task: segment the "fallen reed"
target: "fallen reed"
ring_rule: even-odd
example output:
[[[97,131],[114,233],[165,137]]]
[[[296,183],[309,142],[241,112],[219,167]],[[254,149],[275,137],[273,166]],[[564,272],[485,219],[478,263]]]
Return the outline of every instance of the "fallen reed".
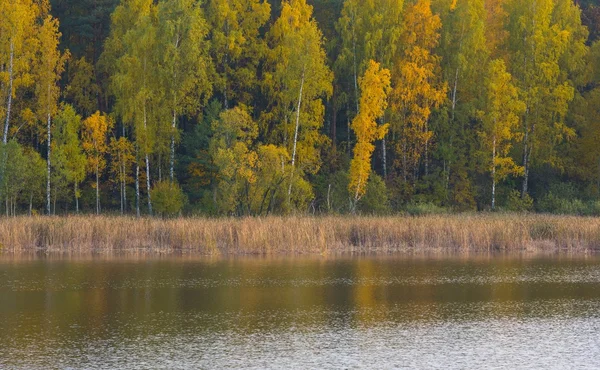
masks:
[[[600,218],[540,215],[494,214],[473,214],[414,217],[405,216],[389,217],[287,217],[206,219],[202,218],[184,218],[170,219],[115,217],[109,216],[21,217],[0,219],[0,250],[6,253],[56,252],[69,253],[135,252],[142,253],[187,253],[232,255],[241,254],[322,254],[352,252],[369,253],[414,252],[543,251],[593,252],[600,249]]]

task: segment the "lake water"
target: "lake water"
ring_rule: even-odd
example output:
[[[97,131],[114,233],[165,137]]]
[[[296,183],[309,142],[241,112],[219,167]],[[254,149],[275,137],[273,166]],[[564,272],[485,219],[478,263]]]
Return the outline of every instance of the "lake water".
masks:
[[[600,257],[515,257],[350,257],[205,259],[184,257],[126,259],[74,259],[0,258],[0,369],[8,368],[112,368],[142,369],[215,368],[393,368],[600,369]]]

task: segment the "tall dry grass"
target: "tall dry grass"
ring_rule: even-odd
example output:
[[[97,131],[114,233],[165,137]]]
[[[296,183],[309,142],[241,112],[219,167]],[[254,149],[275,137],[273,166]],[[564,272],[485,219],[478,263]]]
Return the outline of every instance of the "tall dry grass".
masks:
[[[584,252],[600,250],[600,218],[588,218],[564,216],[489,214],[485,215],[452,215],[417,217],[307,217],[232,218],[220,219],[188,218],[170,219],[84,216],[70,217],[21,217],[0,219],[0,250],[11,253],[27,253],[35,251],[77,253],[102,252],[117,252],[166,253],[177,252],[207,254],[256,254],[370,252],[375,253],[445,251],[453,252],[496,251],[563,251]]]

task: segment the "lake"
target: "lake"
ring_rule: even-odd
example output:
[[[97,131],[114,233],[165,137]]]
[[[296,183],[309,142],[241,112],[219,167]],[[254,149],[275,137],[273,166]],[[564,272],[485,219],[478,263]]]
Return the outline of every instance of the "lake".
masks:
[[[90,368],[164,369],[209,368],[396,368],[595,369],[600,368],[600,257],[540,257],[519,255],[515,256],[429,257],[324,257],[218,258],[180,257],[70,258],[0,257],[0,368]]]

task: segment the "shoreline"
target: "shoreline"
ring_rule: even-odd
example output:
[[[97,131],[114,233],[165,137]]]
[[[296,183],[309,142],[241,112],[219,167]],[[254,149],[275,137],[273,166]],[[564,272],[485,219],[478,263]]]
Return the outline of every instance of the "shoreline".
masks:
[[[26,255],[86,255],[120,254],[141,255],[255,256],[268,255],[272,256],[335,255],[388,255],[392,254],[415,255],[423,254],[518,253],[574,254],[579,255],[594,254],[600,251],[600,218],[530,214],[455,214],[457,215],[371,217],[367,216],[300,216],[253,218],[184,218],[166,219],[117,216],[91,216],[17,217],[0,219],[0,255]]]

